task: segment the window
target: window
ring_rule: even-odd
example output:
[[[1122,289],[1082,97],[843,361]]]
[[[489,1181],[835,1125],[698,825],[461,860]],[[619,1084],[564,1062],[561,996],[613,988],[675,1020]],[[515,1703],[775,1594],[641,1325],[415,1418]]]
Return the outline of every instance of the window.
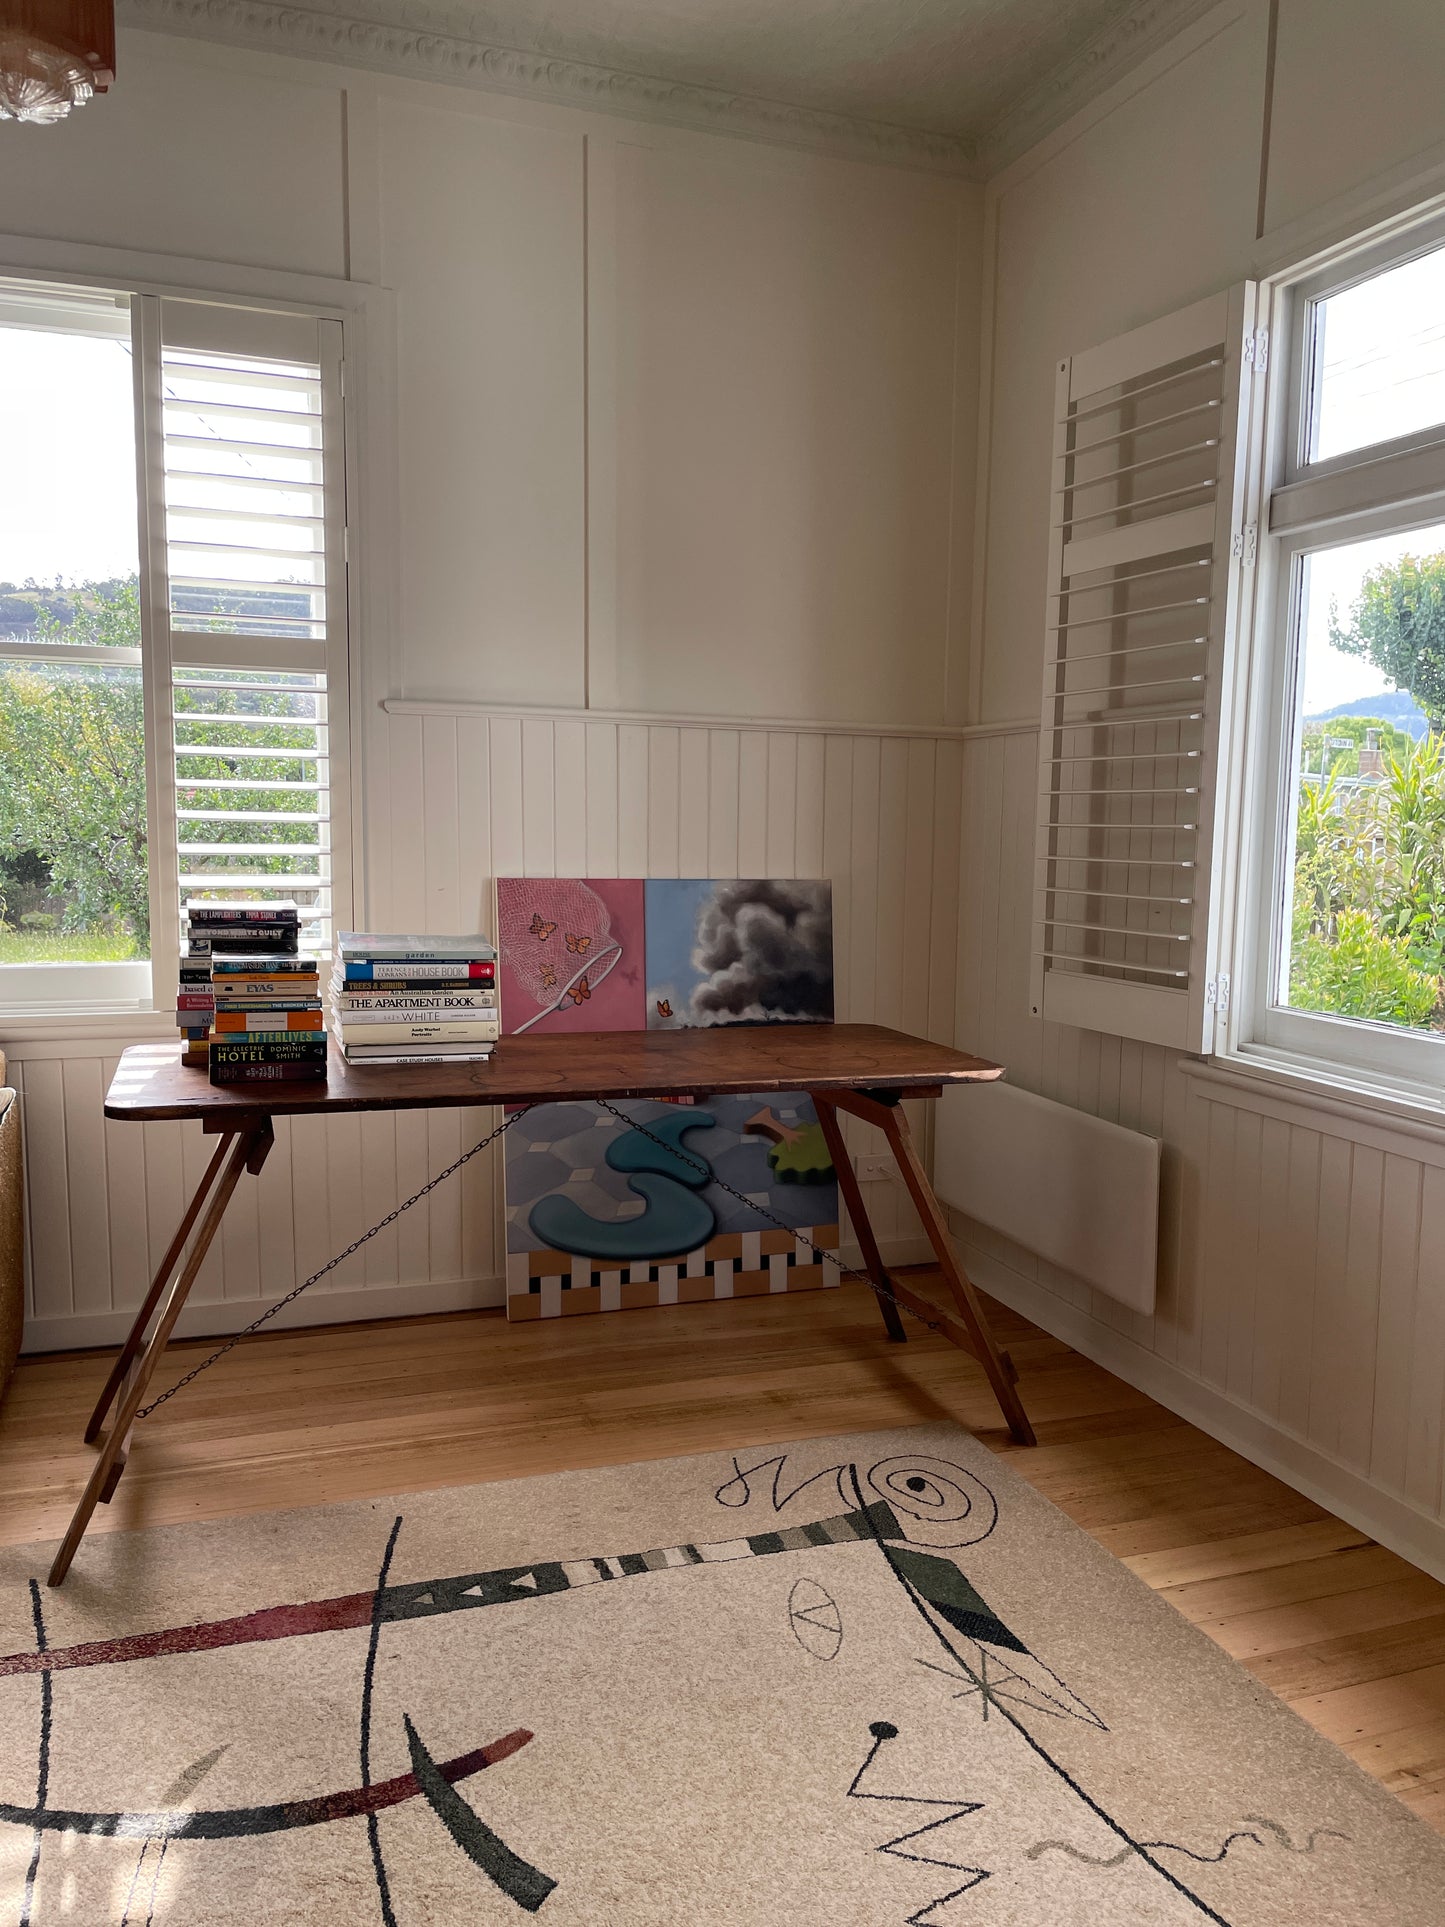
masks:
[[[1260,613],[1260,673],[1270,695],[1259,863],[1243,875],[1253,919],[1252,1000],[1245,1021],[1250,1044],[1439,1093],[1445,1086],[1445,249],[1437,240],[1402,256],[1365,255],[1286,292],[1280,310],[1289,313],[1286,417],[1266,509],[1269,553]]]
[[[0,458],[0,973],[5,1001],[67,1002],[91,993],[139,1003],[149,991],[149,892],[131,319],[125,295],[0,287],[0,392],[6,397],[6,443]]]
[[[182,905],[187,897],[286,896],[299,902],[306,947],[327,948],[345,839],[346,585],[339,320],[154,295],[50,289],[0,282],[0,383],[19,408],[0,469],[0,1006],[165,1005],[172,1001]]]
[[[1043,1018],[1198,1053],[1238,1056],[1407,1101],[1445,1102],[1445,220],[1402,222],[1396,240],[1337,250],[1331,265],[1229,290],[1063,361],[1058,368],[1037,829],[1032,1009]]]

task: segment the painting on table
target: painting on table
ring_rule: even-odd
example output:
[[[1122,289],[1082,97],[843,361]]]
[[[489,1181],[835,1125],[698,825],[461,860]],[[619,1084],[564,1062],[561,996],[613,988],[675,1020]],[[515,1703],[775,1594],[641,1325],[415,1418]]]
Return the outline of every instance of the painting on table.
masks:
[[[831,884],[822,880],[726,880],[656,879],[646,882],[646,1010],[649,1029],[682,1028],[734,1023],[831,1022],[834,1014]]]

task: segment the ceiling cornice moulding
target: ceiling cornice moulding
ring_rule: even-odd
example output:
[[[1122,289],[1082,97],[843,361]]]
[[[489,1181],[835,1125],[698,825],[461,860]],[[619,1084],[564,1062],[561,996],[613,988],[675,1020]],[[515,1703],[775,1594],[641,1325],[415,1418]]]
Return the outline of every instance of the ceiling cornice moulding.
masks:
[[[1134,0],[1081,48],[1013,102],[977,143],[980,178],[989,178],[1011,164],[1161,46],[1218,5],[1220,0]]]
[[[305,7],[275,4],[273,0],[121,0],[119,16],[128,25],[385,71],[415,79],[431,79],[597,111],[976,179],[979,174],[976,144],[960,138],[897,126],[496,45],[415,24],[443,13],[413,0],[405,8],[410,25],[345,10],[334,0],[317,0]]]

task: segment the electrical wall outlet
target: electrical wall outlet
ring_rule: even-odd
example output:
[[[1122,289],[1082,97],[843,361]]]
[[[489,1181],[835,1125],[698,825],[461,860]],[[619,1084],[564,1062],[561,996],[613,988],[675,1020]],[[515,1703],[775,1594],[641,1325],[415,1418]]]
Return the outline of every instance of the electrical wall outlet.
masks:
[[[897,1174],[893,1159],[886,1154],[860,1153],[854,1156],[855,1173],[860,1181],[885,1181],[895,1178]]]

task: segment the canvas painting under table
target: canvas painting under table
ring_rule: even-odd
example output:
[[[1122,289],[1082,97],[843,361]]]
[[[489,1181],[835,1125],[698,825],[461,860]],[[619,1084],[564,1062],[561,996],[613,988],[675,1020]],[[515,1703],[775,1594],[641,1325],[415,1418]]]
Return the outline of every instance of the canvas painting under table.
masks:
[[[719,1097],[694,1106],[635,1101],[617,1106],[620,1117],[593,1102],[537,1106],[515,1121],[506,1141],[507,1311],[513,1319],[603,1311],[831,1286],[838,1275],[811,1247],[835,1250],[838,1240],[837,1189],[821,1128],[806,1093]]]

